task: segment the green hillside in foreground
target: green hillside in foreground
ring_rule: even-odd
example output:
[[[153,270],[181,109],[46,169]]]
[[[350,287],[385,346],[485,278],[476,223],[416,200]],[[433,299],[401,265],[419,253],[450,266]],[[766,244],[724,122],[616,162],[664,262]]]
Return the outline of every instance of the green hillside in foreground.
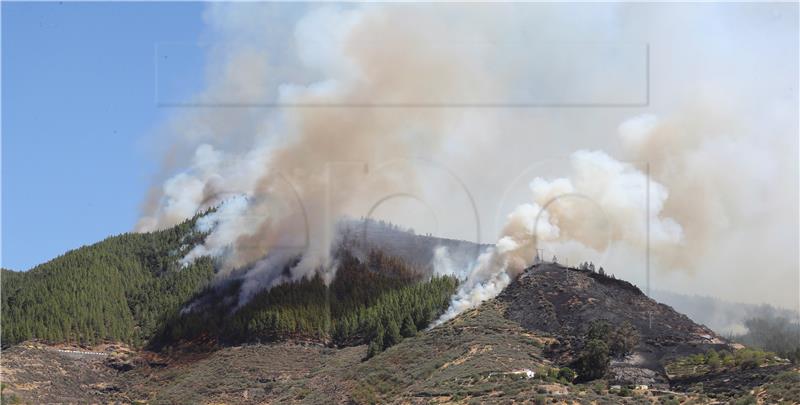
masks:
[[[90,344],[103,340],[117,340],[138,344],[148,339],[168,315],[175,312],[190,297],[209,282],[214,272],[211,260],[203,259],[181,269],[177,261],[193,243],[202,236],[193,232],[195,218],[172,228],[152,233],[130,233],[108,238],[98,243],[73,250],[25,272],[2,271],[2,340],[4,346],[35,338],[56,342],[77,342]]]

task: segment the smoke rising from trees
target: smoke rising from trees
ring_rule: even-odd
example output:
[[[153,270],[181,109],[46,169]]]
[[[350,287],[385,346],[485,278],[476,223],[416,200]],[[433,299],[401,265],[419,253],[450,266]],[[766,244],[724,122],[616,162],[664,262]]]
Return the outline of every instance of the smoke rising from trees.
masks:
[[[503,5],[389,5],[315,6],[281,9],[279,5],[212,4],[205,16],[214,45],[209,48],[208,87],[168,123],[164,169],[146,202],[137,230],[162,229],[213,205],[221,207],[201,224],[210,236],[184,260],[206,255],[216,256],[224,273],[255,263],[251,280],[276,280],[264,257],[279,250],[305,252],[290,274],[294,280],[333,266],[328,255],[338,217],[364,215],[375,202],[391,194],[417,194],[436,210],[450,235],[471,240],[470,226],[445,218],[444,210],[467,224],[471,211],[454,206],[454,192],[440,179],[407,162],[408,157],[429,157],[458,175],[476,201],[483,223],[503,202],[498,198],[522,169],[542,159],[565,154],[570,157],[552,173],[534,173],[524,180],[529,190],[499,229],[484,228],[480,237],[498,241],[476,262],[452,305],[455,313],[494,295],[532,261],[538,246],[568,260],[598,262],[616,274],[641,282],[648,236],[653,269],[660,287],[692,292],[703,289],[712,294],[794,307],[798,305],[797,86],[787,86],[797,77],[797,5]],[[628,105],[642,94],[625,86],[643,73],[644,48],[649,59],[649,103]],[[484,108],[505,103],[538,105],[530,108]],[[389,218],[402,223],[402,210]],[[582,106],[587,101],[600,103],[597,108]],[[568,106],[548,109],[548,102]]]

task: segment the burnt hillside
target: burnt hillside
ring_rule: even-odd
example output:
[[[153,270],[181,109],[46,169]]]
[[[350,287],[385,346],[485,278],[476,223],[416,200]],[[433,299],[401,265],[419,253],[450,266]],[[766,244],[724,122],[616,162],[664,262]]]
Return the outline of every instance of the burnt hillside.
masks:
[[[729,345],[706,326],[700,325],[668,306],[649,298],[631,283],[589,271],[565,267],[557,264],[544,263],[531,267],[522,274],[496,298],[506,306],[505,316],[528,330],[550,334],[559,342],[550,349],[550,357],[559,363],[567,364],[574,360],[585,343],[583,338],[592,323],[601,319],[618,326],[628,323],[635,329],[639,337],[638,342],[630,355],[612,361],[609,377],[613,380],[630,383],[667,386],[667,378],[663,365],[672,359],[703,352],[711,348],[724,349]]]
[[[507,316],[527,329],[567,335],[579,335],[592,320],[605,319],[615,325],[628,321],[638,330],[643,339],[661,343],[722,342],[714,332],[706,327],[695,323],[686,316],[677,312],[670,307],[649,298],[631,283],[587,271],[547,263],[534,266],[521,275],[498,296],[498,300],[508,304]]]

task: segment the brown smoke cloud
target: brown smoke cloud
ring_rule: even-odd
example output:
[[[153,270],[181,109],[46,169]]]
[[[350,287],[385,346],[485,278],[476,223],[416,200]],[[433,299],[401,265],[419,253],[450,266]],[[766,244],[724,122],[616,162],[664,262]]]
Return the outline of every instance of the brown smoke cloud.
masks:
[[[188,130],[189,137],[206,132],[212,134],[194,152],[189,169],[166,179],[156,204],[149,204],[137,230],[145,231],[173,225],[202,209],[222,204],[218,212],[201,221],[201,227],[211,233],[206,243],[192,250],[184,261],[208,254],[219,257],[224,271],[253,264],[277,248],[303,251],[305,257],[293,271],[296,278],[326,267],[334,224],[341,216],[364,214],[359,206],[396,192],[419,193],[413,168],[408,165],[395,165],[389,170],[367,172],[370,166],[413,155],[417,152],[438,149],[454,112],[439,108],[420,108],[420,104],[442,103],[460,98],[458,91],[469,86],[480,66],[454,50],[443,49],[429,39],[437,35],[438,24],[425,25],[428,29],[408,33],[395,30],[410,17],[404,13],[369,7],[362,10],[317,9],[299,21],[295,35],[300,56],[304,68],[321,71],[323,79],[304,84],[285,84],[277,91],[278,107],[262,108],[258,105],[269,92],[249,89],[265,87],[262,69],[253,69],[253,52],[249,49],[229,57],[222,77],[201,97],[203,101],[234,98],[245,101],[243,110],[215,112],[209,116],[192,114],[178,121],[181,128],[204,128],[200,130]],[[225,136],[248,138],[252,144],[241,151],[225,152],[209,142]],[[242,133],[242,124],[232,123],[232,131],[221,124],[240,120],[257,121],[248,125],[256,135]],[[226,141],[234,145],[245,140]]]

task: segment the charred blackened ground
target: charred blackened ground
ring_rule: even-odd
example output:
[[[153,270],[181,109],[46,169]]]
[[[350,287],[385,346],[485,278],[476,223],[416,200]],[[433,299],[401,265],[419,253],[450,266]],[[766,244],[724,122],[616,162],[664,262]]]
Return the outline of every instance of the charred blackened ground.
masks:
[[[496,298],[507,305],[505,316],[528,330],[550,334],[559,342],[548,351],[552,359],[564,364],[572,362],[586,343],[584,336],[593,322],[606,321],[614,328],[629,323],[639,334],[638,343],[630,354],[612,361],[610,371],[612,378],[624,383],[667,386],[668,382],[663,365],[671,359],[703,352],[712,348],[723,349],[729,346],[727,342],[705,326],[697,324],[686,316],[675,311],[670,307],[650,299],[638,288],[629,282],[586,270],[582,270],[544,262],[534,266],[525,271]]]

